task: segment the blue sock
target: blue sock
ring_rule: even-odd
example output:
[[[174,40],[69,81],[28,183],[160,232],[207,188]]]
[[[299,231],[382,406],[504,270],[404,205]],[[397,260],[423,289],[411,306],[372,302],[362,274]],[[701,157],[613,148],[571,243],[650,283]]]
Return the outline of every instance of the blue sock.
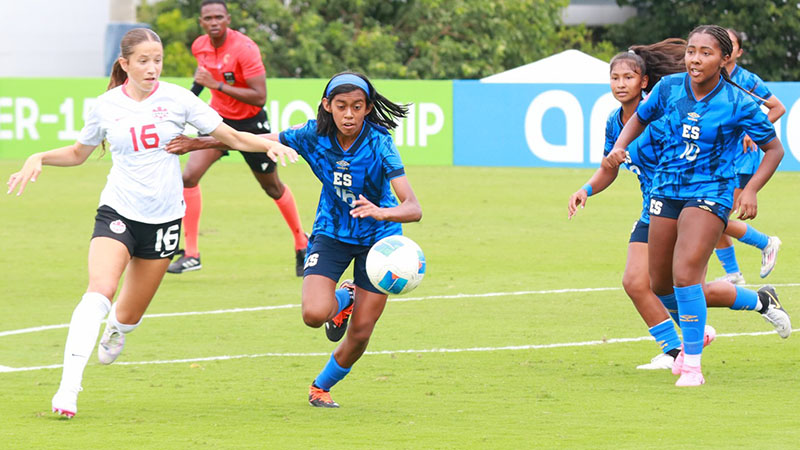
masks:
[[[338,305],[338,309],[337,314],[349,306],[350,306],[351,302],[350,291],[347,289],[337,289],[335,292],[335,297],[337,301]]]
[[[667,353],[671,350],[679,348],[681,344],[681,341],[676,331],[673,322],[668,319],[657,325],[649,328],[649,332],[653,336],[663,353]]]
[[[682,287],[674,287],[675,297],[677,301],[680,317],[680,325],[683,337],[684,352],[688,355],[698,355],[702,353],[704,338],[704,331],[706,323],[707,313],[706,301],[700,284],[690,286]]]
[[[769,237],[765,234],[747,224],[747,229],[745,233],[739,240],[739,241],[749,245],[754,246],[758,248],[763,250],[767,246],[769,241]]]
[[[676,299],[675,301],[675,296],[674,292],[669,294],[658,297],[676,324],[680,324],[678,313],[678,307]]]
[[[729,308],[735,310],[755,310],[759,305],[759,300],[757,292],[735,285],[737,293],[734,305]]]
[[[332,352],[332,354],[328,362],[320,373],[316,378],[313,384],[322,389],[328,391],[334,385],[341,380],[350,372],[351,368],[342,368],[336,361]]]
[[[716,255],[720,261],[726,274],[736,273],[740,272],[737,260],[736,259],[734,247],[730,246],[725,248],[717,249],[715,251]]]

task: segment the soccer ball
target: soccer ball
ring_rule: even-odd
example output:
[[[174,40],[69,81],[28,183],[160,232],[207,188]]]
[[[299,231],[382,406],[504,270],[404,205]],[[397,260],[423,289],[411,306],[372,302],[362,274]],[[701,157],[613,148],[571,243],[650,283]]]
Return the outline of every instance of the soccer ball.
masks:
[[[408,293],[417,287],[425,274],[426,266],[424,254],[418,245],[410,239],[401,235],[396,235],[384,238],[374,244],[367,255],[366,264],[366,271],[371,282],[377,289],[386,294],[398,295]]]

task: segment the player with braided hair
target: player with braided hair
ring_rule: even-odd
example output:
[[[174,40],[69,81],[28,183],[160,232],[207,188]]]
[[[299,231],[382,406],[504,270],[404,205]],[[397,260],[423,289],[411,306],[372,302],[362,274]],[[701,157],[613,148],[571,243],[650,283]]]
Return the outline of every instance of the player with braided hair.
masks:
[[[685,58],[687,72],[662,78],[628,121],[603,164],[614,168],[625,161],[627,148],[654,120],[665,120],[664,140],[653,179],[649,209],[651,220],[648,237],[649,271],[653,293],[660,296],[675,295],[683,338],[683,349],[673,366],[673,373],[680,374],[676,386],[699,386],[705,382],[700,368],[707,309],[703,286],[707,262],[727,223],[731,210],[735,210],[739,219],[751,219],[757,215],[757,193],[771,177],[783,156],[783,147],[771,123],[750,94],[731,79],[725,67],[734,49],[726,29],[715,25],[705,25],[696,28],[689,34]],[[791,332],[791,325],[772,287],[766,286],[757,292],[738,287],[728,286],[738,309],[758,309],[777,328],[780,335],[786,338]],[[735,202],[732,194],[737,181],[734,170],[735,142],[745,131],[766,153],[758,169]]]

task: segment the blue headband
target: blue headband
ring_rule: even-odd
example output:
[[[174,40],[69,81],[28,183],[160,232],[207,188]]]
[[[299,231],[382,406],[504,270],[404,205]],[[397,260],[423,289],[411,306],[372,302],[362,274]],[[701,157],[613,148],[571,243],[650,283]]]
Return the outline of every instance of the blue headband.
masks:
[[[347,84],[353,85],[361,89],[366,93],[367,97],[371,94],[367,83],[360,77],[356,75],[352,74],[343,74],[336,76],[330,81],[326,90],[325,98],[329,98],[332,90],[339,86]]]

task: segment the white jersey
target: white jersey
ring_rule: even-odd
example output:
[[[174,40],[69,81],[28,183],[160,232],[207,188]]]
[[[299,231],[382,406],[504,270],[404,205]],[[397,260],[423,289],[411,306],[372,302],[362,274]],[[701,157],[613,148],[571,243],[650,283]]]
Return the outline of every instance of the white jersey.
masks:
[[[221,117],[205,103],[188,90],[174,84],[159,81],[150,96],[139,102],[129,97],[120,86],[110,90],[100,96],[96,105],[87,118],[78,140],[82,144],[96,146],[108,139],[113,164],[100,198],[100,205],[108,205],[125,218],[143,223],[160,224],[184,217],[183,187],[179,157],[166,152],[164,148],[169,141],[183,132],[187,122],[206,135],[215,130],[222,121]]]

